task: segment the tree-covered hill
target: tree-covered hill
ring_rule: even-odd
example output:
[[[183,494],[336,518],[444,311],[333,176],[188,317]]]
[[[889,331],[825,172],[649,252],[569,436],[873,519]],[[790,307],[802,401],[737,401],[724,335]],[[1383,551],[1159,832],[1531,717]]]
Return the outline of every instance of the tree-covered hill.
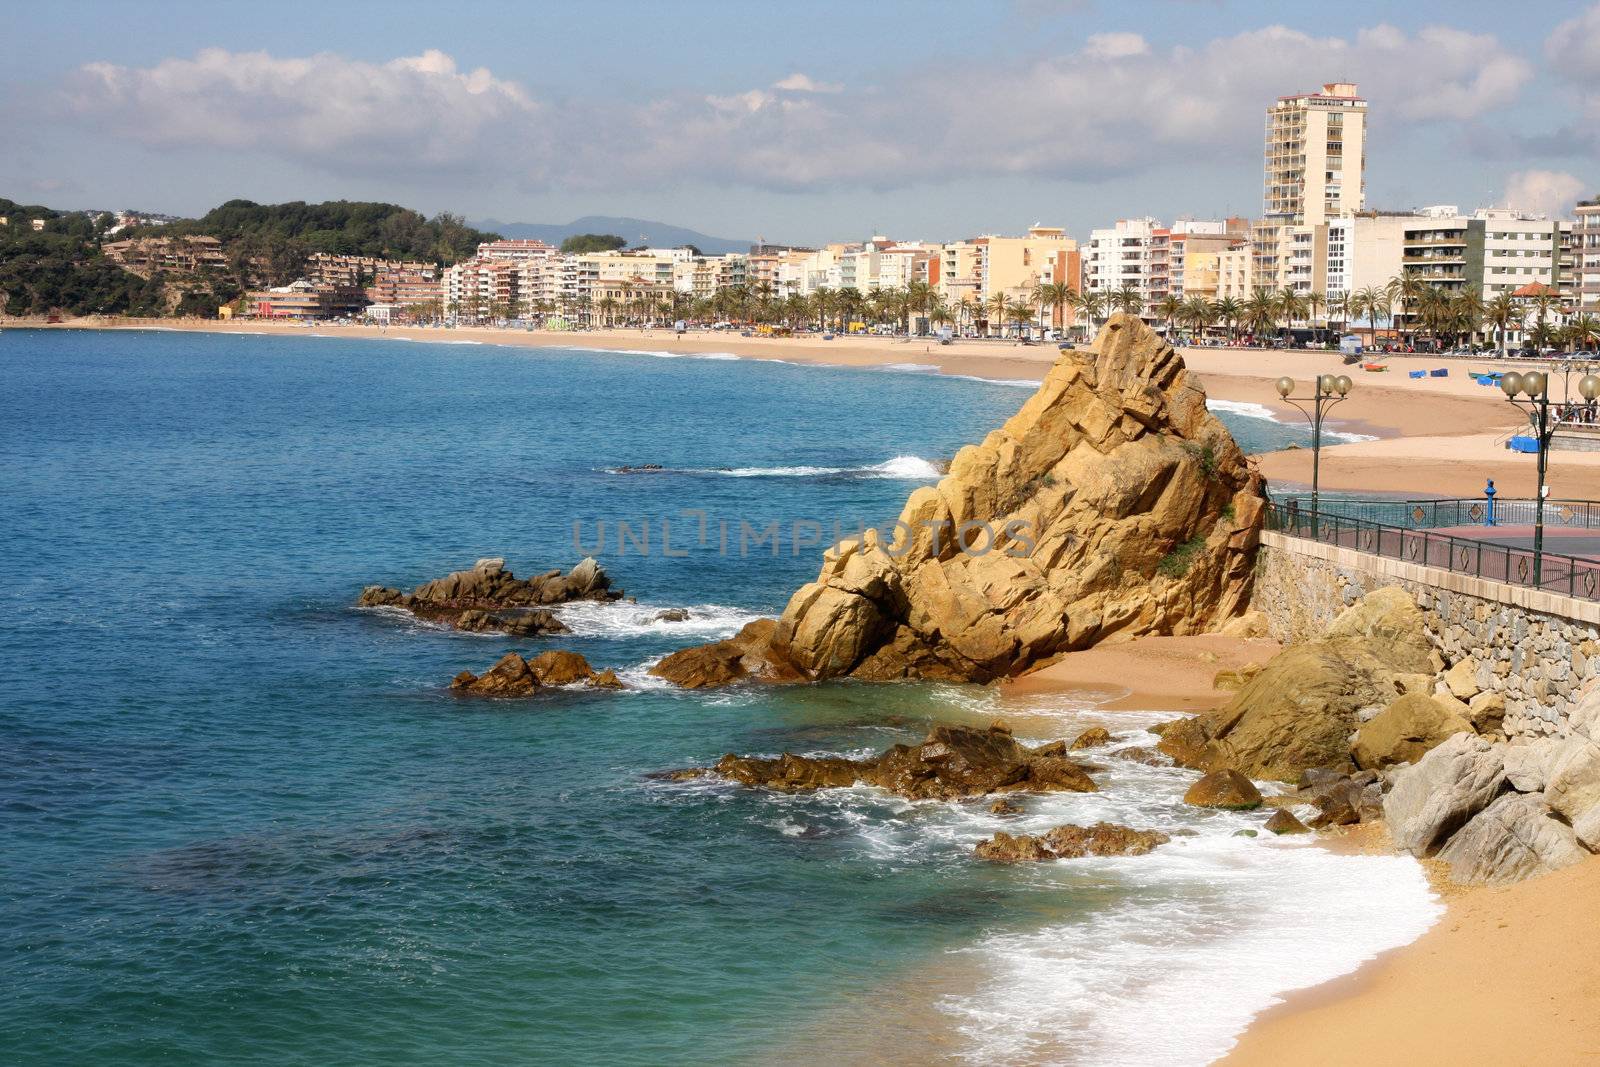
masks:
[[[444,212],[430,219],[413,210],[387,203],[336,201],[313,204],[298,201],[264,206],[247,200],[231,200],[194,220],[181,220],[167,225],[138,228],[131,236],[196,234],[218,237],[228,246],[236,242],[265,245],[288,243],[308,254],[319,252],[403,260],[420,260],[449,264],[471,256],[478,244],[498,236],[471,228],[459,217]]]

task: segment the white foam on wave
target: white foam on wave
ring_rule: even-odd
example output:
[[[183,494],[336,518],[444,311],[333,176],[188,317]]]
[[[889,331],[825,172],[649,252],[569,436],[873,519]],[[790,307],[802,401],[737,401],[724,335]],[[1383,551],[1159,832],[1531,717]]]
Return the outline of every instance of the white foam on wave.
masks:
[[[1252,402],[1215,399],[1207,399],[1207,408],[1214,412],[1223,412],[1249,418],[1257,419],[1285,426],[1292,425],[1277,418],[1273,411],[1264,405]],[[1375,436],[1324,427],[1324,434],[1350,443],[1377,440]]]
[[[932,463],[917,456],[904,455],[894,457],[880,464],[864,469],[876,478],[913,480],[934,479],[941,477],[940,470]]]
[[[688,618],[680,621],[667,621],[656,617],[666,610],[666,606],[612,601],[608,602],[576,601],[551,608],[553,612],[576,636],[622,638],[650,635],[673,636],[678,635],[717,639],[728,637],[759,616],[744,609],[716,604],[687,605]]]
[[[955,374],[947,377],[986,384],[1031,389],[1036,389],[1044,384],[1042,379],[1032,379],[990,378],[973,375]]]
[[[688,468],[656,472],[713,475],[738,478],[772,478],[795,477],[852,476],[866,478],[909,480],[930,480],[942,477],[938,467],[930,461],[911,455],[899,455],[881,463],[863,467],[842,467],[807,465],[793,465],[762,467],[758,466],[727,468]]]

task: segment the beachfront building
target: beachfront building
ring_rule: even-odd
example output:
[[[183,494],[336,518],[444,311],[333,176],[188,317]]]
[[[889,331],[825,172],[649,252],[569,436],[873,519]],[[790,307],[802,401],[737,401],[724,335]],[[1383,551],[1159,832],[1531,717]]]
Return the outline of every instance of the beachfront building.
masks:
[[[109,259],[131,272],[146,278],[157,272],[192,274],[208,269],[221,270],[227,268],[227,260],[218,237],[196,235],[192,236],[134,238],[105,244],[102,249]]]
[[[994,319],[992,303],[999,294],[1018,302],[1031,304],[1035,288],[1047,280],[1060,279],[1070,283],[1081,275],[1081,259],[1078,241],[1066,235],[1064,229],[1035,224],[1022,236],[987,235],[927,248],[927,256],[917,258],[917,264],[925,264],[926,278],[918,271],[917,277],[935,288],[944,304],[957,313],[963,323],[983,323],[992,334],[1004,325]]]
[[[1600,197],[1579,202],[1575,211],[1575,220],[1571,229],[1571,246],[1573,289],[1576,307],[1584,311],[1600,314]]]
[[[1248,299],[1254,288],[1254,251],[1252,243],[1241,241],[1216,254],[1217,279],[1216,300],[1231,299],[1241,301]]]
[[[431,277],[435,272],[434,264],[417,261],[394,261],[376,257],[315,253],[308,257],[305,268],[305,279],[313,284],[349,288],[359,288],[373,281],[379,274],[396,273]]]
[[[1313,285],[1314,237],[1308,232],[1332,219],[1364,208],[1365,124],[1368,103],[1359,97],[1354,83],[1336,82],[1324,84],[1320,91],[1280,97],[1266,112],[1263,215],[1254,229],[1254,274],[1259,286],[1310,291]]]
[[[250,293],[245,300],[254,317],[302,321],[318,321],[361,315],[367,305],[366,295],[361,289],[315,284],[301,279],[287,285]]]
[[[1146,309],[1158,287],[1164,295],[1170,285],[1169,230],[1153,217],[1117,220],[1113,226],[1092,230],[1084,258],[1084,291],[1109,296],[1125,291],[1136,292]]]

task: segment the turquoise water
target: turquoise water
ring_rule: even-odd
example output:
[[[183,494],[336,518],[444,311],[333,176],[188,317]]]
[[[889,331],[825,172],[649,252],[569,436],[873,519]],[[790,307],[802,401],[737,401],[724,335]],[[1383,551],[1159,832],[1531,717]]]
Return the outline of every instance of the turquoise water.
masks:
[[[934,719],[980,721],[1004,709],[987,690],[860,685],[699,695],[638,686],[623,694],[558,693],[525,703],[461,702],[443,688],[453,674],[538,643],[456,634],[349,606],[365,583],[407,586],[494,554],[520,574],[576,563],[572,521],[660,521],[690,507],[733,522],[878,522],[893,518],[921,467],[995,427],[1028,393],[1014,386],[909,373],[810,369],[785,364],[339,339],[8,330],[0,334],[0,544],[9,572],[0,588],[0,801],[5,893],[0,900],[0,1044],[9,1063],[420,1062],[667,1064],[784,1061],[783,1047],[856,1003],[974,946],[1146,903],[1154,913],[1195,895],[1204,878],[1140,884],[1138,873],[993,870],[967,858],[991,818],[955,805],[910,805],[863,790],[781,799],[703,783],[668,785],[646,775],[736,752],[859,752],[918,737]],[[640,605],[574,611],[574,635],[551,640],[643,683],[641,668],[668,650],[729,633],[816,573],[816,549],[722,553],[682,519],[683,556],[605,554],[601,560]],[[954,1014],[952,1057],[995,1063],[1035,1054],[993,1045],[981,1024]],[[1196,819],[1175,809],[1148,770],[1111,770],[1146,786],[1147,820]],[[1229,867],[1238,867],[1235,815],[1194,824]],[[896,1063],[871,1021],[837,1040]],[[690,623],[652,624],[654,609],[689,606]],[[667,473],[619,476],[608,467],[662,463]]]

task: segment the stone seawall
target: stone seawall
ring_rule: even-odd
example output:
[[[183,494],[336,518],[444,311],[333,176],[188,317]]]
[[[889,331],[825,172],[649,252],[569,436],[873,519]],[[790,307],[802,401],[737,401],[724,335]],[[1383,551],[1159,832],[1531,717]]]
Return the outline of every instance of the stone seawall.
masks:
[[[1600,675],[1600,603],[1541,592],[1268,532],[1262,535],[1252,605],[1266,616],[1274,637],[1287,643],[1301,643],[1320,635],[1337,614],[1369,592],[1385,586],[1399,586],[1412,594],[1425,617],[1429,636],[1454,696],[1465,701],[1478,692],[1499,693],[1506,703],[1505,732],[1511,739],[1566,735],[1582,682]]]

